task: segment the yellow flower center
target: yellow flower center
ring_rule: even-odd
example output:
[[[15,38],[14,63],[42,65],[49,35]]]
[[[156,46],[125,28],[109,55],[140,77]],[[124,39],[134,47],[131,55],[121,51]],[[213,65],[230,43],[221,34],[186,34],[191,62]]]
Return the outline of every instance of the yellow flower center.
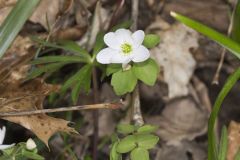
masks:
[[[122,53],[123,51],[124,55],[129,55],[132,51],[132,46],[130,44],[126,43],[125,43],[121,45]]]

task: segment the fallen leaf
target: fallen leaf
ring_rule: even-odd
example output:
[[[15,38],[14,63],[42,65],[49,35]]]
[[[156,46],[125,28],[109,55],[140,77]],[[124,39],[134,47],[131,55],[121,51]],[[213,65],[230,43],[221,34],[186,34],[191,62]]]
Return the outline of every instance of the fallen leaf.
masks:
[[[27,37],[18,37],[2,59],[0,61],[0,73],[1,77],[0,82],[0,112],[13,112],[30,111],[39,109],[43,109],[43,101],[48,94],[58,91],[60,87],[57,85],[52,85],[44,83],[43,80],[37,79],[26,82],[23,81],[30,67],[28,63],[34,55],[35,51],[31,50],[31,43]],[[35,134],[47,145],[50,137],[55,133],[59,131],[63,131],[69,133],[77,133],[73,128],[66,126],[69,122],[62,119],[51,117],[45,114],[39,114],[35,115],[25,116],[21,116],[1,117],[1,118],[21,125],[26,128],[30,130]]]
[[[157,154],[155,158],[155,160],[190,160],[188,159],[197,160],[206,160],[207,158],[207,153],[205,149],[203,149],[207,147],[194,141],[183,141],[180,145],[176,146],[172,146],[162,145],[160,149],[158,149]]]
[[[186,16],[201,22],[207,25],[217,29],[223,32],[227,32],[230,20],[229,21],[230,17],[229,14],[230,10],[229,5],[220,0],[201,0],[203,1],[194,0],[188,1],[190,0],[174,0],[170,1],[167,1],[165,5],[164,6],[162,17],[165,19],[171,19],[170,15],[170,11],[174,11],[178,13],[180,13]]]
[[[30,66],[27,63],[33,58],[35,51],[32,51],[31,48],[33,45],[29,37],[26,37],[18,36],[15,40],[11,46],[7,51],[5,55],[0,59],[0,83],[4,81],[4,80],[9,82],[12,81],[18,81],[25,78]]]
[[[180,144],[182,140],[192,140],[196,137],[202,135],[207,132],[208,112],[205,110],[201,109],[193,99],[189,97],[185,98],[177,99],[167,104],[162,112],[161,116],[156,116],[146,117],[146,122],[160,127],[157,131],[157,135],[159,135],[162,140],[166,141],[167,144],[176,146]]]
[[[231,121],[228,129],[228,145],[227,160],[234,160],[234,158],[236,154],[239,149],[240,145],[240,123],[233,121]]]
[[[59,13],[60,5],[59,7],[60,1],[61,0],[41,0],[41,1],[37,8],[33,14],[30,18],[30,22],[31,21],[34,23],[38,23],[42,25],[45,29],[49,29],[48,24],[51,28],[55,22],[57,18],[57,14]]]
[[[194,48],[198,47],[198,33],[188,28],[181,24],[177,24],[162,32],[157,32],[161,38],[161,43],[151,51],[152,55],[163,69],[164,75],[164,81],[168,84],[169,94],[169,98],[172,98],[187,95],[189,91],[187,86],[195,68],[196,63],[193,57],[190,52],[190,48]]]
[[[46,84],[40,80],[33,80],[25,84],[17,83],[2,83],[0,86],[1,93],[0,94],[1,99],[0,100],[0,112],[16,112],[32,110],[43,109],[42,104],[45,96],[59,89],[59,86]],[[69,122],[62,119],[56,118],[51,117],[45,114],[40,114],[36,115],[24,116],[19,116],[3,117],[1,118],[19,124],[30,130],[34,133],[48,146],[48,141],[51,136],[55,133],[59,131],[63,131],[69,133],[78,133],[74,129],[67,126]]]

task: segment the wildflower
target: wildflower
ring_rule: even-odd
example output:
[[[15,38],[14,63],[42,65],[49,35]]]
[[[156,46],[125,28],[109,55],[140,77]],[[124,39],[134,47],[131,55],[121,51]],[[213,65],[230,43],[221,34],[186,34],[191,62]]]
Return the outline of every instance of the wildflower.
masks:
[[[26,147],[28,150],[32,150],[36,148],[36,143],[32,140],[34,139],[29,138],[26,143]]]
[[[142,44],[144,39],[145,33],[141,30],[139,30],[133,33],[129,30],[125,29],[119,29],[115,32],[111,32],[107,33],[104,37],[104,41],[108,48],[103,49],[98,53],[96,58],[99,63],[105,64],[116,63],[120,63],[124,65],[122,66],[127,66],[127,65],[130,61],[137,62],[142,62],[148,59],[150,56],[149,50],[144,46]]]
[[[8,149],[9,148],[15,145],[16,144],[4,145],[3,146],[4,137],[5,139],[6,128],[4,125],[2,129],[0,129],[0,150]]]

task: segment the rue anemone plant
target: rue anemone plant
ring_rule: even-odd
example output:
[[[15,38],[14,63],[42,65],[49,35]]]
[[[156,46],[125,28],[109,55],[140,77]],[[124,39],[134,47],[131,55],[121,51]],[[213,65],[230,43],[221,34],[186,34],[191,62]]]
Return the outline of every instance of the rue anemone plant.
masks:
[[[154,59],[150,58],[150,53],[149,49],[155,47],[160,41],[159,36],[152,34],[145,34],[141,29],[132,33],[128,28],[131,23],[124,23],[114,27],[109,33],[100,32],[97,36],[95,44],[90,53],[73,41],[59,41],[55,43],[51,43],[34,37],[33,40],[37,42],[42,46],[46,47],[50,47],[50,50],[55,49],[61,49],[70,52],[70,55],[62,55],[44,56],[37,58],[30,63],[34,66],[34,68],[29,75],[28,80],[44,74],[49,76],[64,66],[75,63],[80,64],[81,67],[66,80],[62,86],[61,93],[63,94],[70,88],[72,88],[71,94],[72,100],[75,104],[77,101],[81,91],[89,92],[91,88],[92,72],[95,67],[102,71],[102,80],[107,76],[111,76],[111,84],[116,94],[121,96],[127,93],[131,93],[135,88],[139,80],[140,81],[147,85],[152,86],[155,84],[159,71],[159,67]],[[130,153],[131,160],[149,160],[149,154],[148,150],[154,147],[160,139],[152,133],[156,130],[156,127],[150,125],[138,126],[127,124],[122,124],[118,126],[118,132],[121,138],[115,137],[111,146],[110,160],[122,160],[122,154]]]

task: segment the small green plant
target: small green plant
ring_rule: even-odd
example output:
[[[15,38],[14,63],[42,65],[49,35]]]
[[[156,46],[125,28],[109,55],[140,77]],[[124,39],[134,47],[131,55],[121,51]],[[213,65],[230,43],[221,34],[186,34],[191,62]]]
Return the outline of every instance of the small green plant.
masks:
[[[113,141],[111,148],[110,155],[110,160],[122,160],[122,154],[130,153],[130,156],[131,160],[149,160],[149,151],[147,150],[154,148],[154,147],[157,143],[159,141],[159,137],[154,135],[153,132],[157,131],[157,127],[155,126],[150,125],[136,126],[128,124],[119,124],[117,127],[117,133],[124,138],[119,138],[119,136],[115,135],[112,141]]]
[[[153,59],[149,58],[150,54],[147,48],[152,48],[158,44],[161,39],[156,35],[151,34],[144,36],[144,32],[139,34],[143,34],[141,42],[134,44],[135,46],[130,47],[130,51],[121,57],[115,50],[110,50],[107,48],[103,49],[104,45],[104,33],[100,32],[96,38],[96,42],[93,49],[91,54],[87,51],[81,47],[75,42],[71,41],[63,41],[57,42],[57,44],[44,41],[37,38],[33,36],[33,40],[37,42],[46,47],[61,49],[72,53],[73,55],[64,56],[60,55],[56,56],[46,56],[35,59],[31,64],[36,65],[41,65],[41,67],[36,68],[29,74],[28,79],[32,79],[44,74],[50,75],[58,70],[64,66],[69,64],[78,63],[83,64],[81,68],[75,73],[66,80],[61,89],[61,94],[65,93],[67,89],[72,88],[72,92],[71,96],[74,103],[76,103],[79,96],[80,91],[83,90],[88,93],[91,87],[92,71],[94,67],[98,67],[99,69],[103,71],[103,77],[112,75],[111,85],[112,85],[117,95],[122,95],[128,92],[132,92],[136,85],[138,79],[148,85],[154,85],[157,78],[157,74],[159,73],[159,67]],[[111,58],[113,62],[106,59],[106,56],[101,59],[99,55],[103,52],[110,51],[109,53],[116,53],[116,59]],[[97,63],[96,59],[98,55],[101,64],[102,59],[103,64],[109,64],[108,66],[104,65]],[[141,45],[140,46],[139,50],[134,50],[137,45]],[[147,55],[141,55],[141,51],[146,52]],[[125,29],[127,33],[131,31]],[[131,57],[134,60],[131,63]],[[133,49],[134,53],[131,49]],[[135,58],[131,56],[135,56]],[[139,58],[138,55],[139,52]]]
[[[14,146],[9,147],[9,148],[2,150],[2,154],[0,156],[0,160],[30,160],[28,159],[35,160],[44,160],[44,158],[38,154],[38,150],[35,143],[32,139],[30,139],[26,142],[21,142]]]
[[[66,80],[61,89],[62,93],[66,92],[67,89],[72,88],[71,96],[74,103],[76,103],[80,92],[82,90],[89,92],[94,68],[99,68],[102,72],[102,79],[107,76],[111,76],[111,84],[114,90],[117,95],[123,95],[127,93],[131,93],[135,88],[139,80],[148,85],[153,86],[156,82],[159,71],[159,67],[154,59],[150,58],[150,53],[149,48],[153,48],[160,42],[160,38],[156,35],[152,34],[145,35],[143,31],[139,30],[132,33],[129,29],[115,27],[112,31],[106,34],[100,32],[97,36],[95,45],[90,53],[74,42],[70,41],[62,41],[55,43],[46,42],[37,38],[32,38],[43,46],[58,49],[62,49],[71,53],[74,55],[61,56],[63,55],[53,56],[48,56],[40,57],[31,62],[32,64],[41,66],[32,70],[28,77],[29,80],[43,74],[50,75],[58,70],[62,67],[69,64],[77,63],[81,64],[81,68]],[[126,136],[122,139],[117,138],[113,143],[110,156],[112,160],[120,160],[121,154],[130,152],[130,156],[132,160],[149,160],[149,154],[148,150],[154,147],[154,146],[158,141],[158,137],[151,133],[155,131],[156,127],[150,125],[146,125],[137,127],[130,125],[118,125],[118,132]],[[129,27],[130,23],[124,23],[124,25],[117,25],[120,26]],[[106,48],[104,48],[106,43]]]

